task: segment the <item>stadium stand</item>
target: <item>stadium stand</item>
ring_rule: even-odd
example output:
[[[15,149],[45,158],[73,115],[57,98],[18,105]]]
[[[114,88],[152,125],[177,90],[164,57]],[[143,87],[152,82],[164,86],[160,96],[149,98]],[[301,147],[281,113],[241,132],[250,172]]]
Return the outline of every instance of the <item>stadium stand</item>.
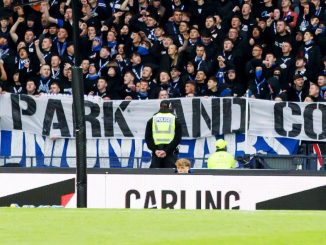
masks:
[[[252,97],[271,100],[312,101],[324,101],[326,84],[325,78],[326,68],[325,47],[326,33],[325,2],[318,0],[306,1],[275,0],[251,1],[165,0],[117,0],[113,1],[95,0],[86,1],[82,0],[80,4],[80,33],[82,64],[85,79],[84,90],[86,94],[96,95],[108,99],[151,99],[158,98],[160,91],[165,90],[170,98],[189,96],[242,96],[248,88]],[[46,93],[58,93],[51,90],[52,82],[59,86],[60,93],[71,94],[71,75],[70,68],[74,63],[74,48],[72,42],[72,17],[71,0],[63,1],[37,2],[33,5],[23,1],[12,1],[2,0],[0,6],[1,25],[0,36],[0,54],[1,90],[6,92],[35,94]],[[189,80],[194,82],[195,90],[187,94],[186,85]]]
[[[31,3],[24,0],[0,0],[0,92],[35,95],[50,94],[71,94],[72,67],[75,63],[74,52],[81,52],[85,94],[97,96],[107,100],[143,100],[161,98],[163,93],[165,98],[243,96],[247,91],[251,98],[282,101],[311,102],[320,102],[326,100],[326,3],[321,0],[196,0],[83,0],[79,2],[80,19],[79,24],[81,50],[75,50],[72,41],[72,15],[71,0],[49,1]]]

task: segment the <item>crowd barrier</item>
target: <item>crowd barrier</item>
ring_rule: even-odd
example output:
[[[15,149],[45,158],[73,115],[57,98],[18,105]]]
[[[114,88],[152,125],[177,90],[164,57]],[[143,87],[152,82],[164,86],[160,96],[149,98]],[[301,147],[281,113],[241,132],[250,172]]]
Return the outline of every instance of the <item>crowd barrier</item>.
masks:
[[[244,168],[255,169],[267,169],[290,170],[326,170],[326,155],[318,156],[313,154],[309,155],[286,155],[264,154],[255,154],[253,155],[246,155],[236,158],[240,169]],[[101,162],[104,163],[112,168],[119,168],[123,165],[127,168],[148,168],[150,164],[151,158],[145,157],[99,157]],[[34,156],[29,157],[27,156],[25,160],[29,163],[29,167],[33,168],[42,167],[48,168],[49,167],[56,167],[51,165],[51,161],[58,158],[56,157],[43,157],[40,159]],[[15,161],[15,159],[21,159],[21,157],[8,157],[0,156],[1,167],[27,167]],[[190,158],[193,167],[196,160],[206,162],[208,158]],[[87,157],[88,162],[93,162],[96,157]],[[76,157],[66,157],[74,161]],[[44,162],[50,163],[44,166]],[[38,164],[38,162],[42,162],[42,164]],[[202,168],[206,168],[205,164]]]

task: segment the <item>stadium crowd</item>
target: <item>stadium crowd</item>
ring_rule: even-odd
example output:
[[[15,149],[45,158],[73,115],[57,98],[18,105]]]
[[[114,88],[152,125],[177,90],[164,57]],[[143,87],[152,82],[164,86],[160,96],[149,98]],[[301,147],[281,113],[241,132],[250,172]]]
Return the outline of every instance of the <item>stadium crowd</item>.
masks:
[[[46,93],[55,94],[71,94],[72,68],[75,64],[74,52],[79,52],[82,58],[81,66],[84,78],[84,92],[88,95],[100,96],[105,99],[132,99],[139,100],[202,96],[213,97],[249,95],[254,98],[271,100],[308,101],[322,101],[326,99],[326,22],[325,1],[319,0],[152,0],[80,0],[79,5],[80,50],[75,50],[72,40],[72,13],[71,0],[51,0],[32,5],[26,5],[24,0],[0,0],[0,90],[12,93],[35,95]]]

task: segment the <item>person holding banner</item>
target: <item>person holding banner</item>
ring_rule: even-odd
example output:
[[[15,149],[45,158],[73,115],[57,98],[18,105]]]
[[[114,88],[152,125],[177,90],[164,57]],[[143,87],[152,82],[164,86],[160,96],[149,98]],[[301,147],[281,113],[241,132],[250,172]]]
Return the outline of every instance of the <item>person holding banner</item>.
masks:
[[[234,156],[227,152],[226,149],[227,143],[225,140],[221,139],[218,139],[215,144],[216,148],[216,152],[211,155],[208,159],[207,164],[207,168],[210,169],[230,169],[235,168],[235,161]]]
[[[147,122],[145,136],[145,140],[148,147],[152,152],[152,160],[150,168],[174,168],[177,158],[178,150],[178,146],[181,141],[182,135],[182,129],[181,125],[174,114],[172,112],[172,104],[167,100],[163,100],[160,104],[160,110]]]

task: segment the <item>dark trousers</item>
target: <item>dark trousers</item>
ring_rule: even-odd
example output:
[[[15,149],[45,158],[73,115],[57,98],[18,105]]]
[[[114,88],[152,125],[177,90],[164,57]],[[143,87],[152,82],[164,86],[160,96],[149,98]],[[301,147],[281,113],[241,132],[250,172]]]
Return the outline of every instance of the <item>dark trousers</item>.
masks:
[[[173,153],[172,153],[168,155],[164,158],[158,158],[153,152],[152,157],[152,161],[150,167],[151,168],[175,168],[175,163],[177,159],[177,155]]]

